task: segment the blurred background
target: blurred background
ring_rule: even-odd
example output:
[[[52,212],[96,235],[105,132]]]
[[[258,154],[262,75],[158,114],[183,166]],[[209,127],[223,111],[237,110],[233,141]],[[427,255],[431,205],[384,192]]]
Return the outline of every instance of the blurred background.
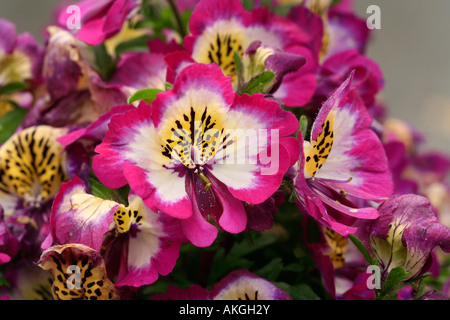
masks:
[[[381,96],[389,108],[390,115],[401,119],[407,122],[424,134],[427,140],[424,150],[440,150],[450,155],[450,0],[355,0],[355,9],[357,14],[363,18],[371,15],[365,12],[370,5],[378,5],[381,10],[381,29],[372,31],[373,37],[367,55],[379,64],[385,76],[385,88]],[[46,24],[52,20],[53,8],[63,2],[59,0],[0,0],[0,17],[8,19],[16,24],[18,32],[28,31],[35,35],[42,43],[42,31]]]

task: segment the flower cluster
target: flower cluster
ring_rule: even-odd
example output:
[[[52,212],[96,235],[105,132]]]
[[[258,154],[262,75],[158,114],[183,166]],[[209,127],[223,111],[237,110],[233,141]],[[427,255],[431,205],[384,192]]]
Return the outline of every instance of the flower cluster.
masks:
[[[450,186],[447,180],[450,160],[445,154],[421,152],[422,137],[410,125],[391,117],[378,94],[385,86],[382,73],[376,62],[364,55],[371,35],[365,21],[354,13],[350,1],[250,1],[230,0],[153,1],[141,0],[86,0],[73,4],[79,13],[60,6],[46,30],[43,46],[28,33],[18,35],[13,24],[0,19],[0,295],[6,299],[193,299],[197,300],[398,299],[449,299],[450,286],[447,254],[450,250]]]

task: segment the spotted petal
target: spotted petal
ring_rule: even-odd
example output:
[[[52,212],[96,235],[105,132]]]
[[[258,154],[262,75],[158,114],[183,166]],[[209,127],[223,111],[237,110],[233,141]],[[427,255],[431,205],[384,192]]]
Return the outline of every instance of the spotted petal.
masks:
[[[235,51],[241,58],[254,41],[259,41],[262,45],[293,53],[298,53],[289,49],[292,47],[302,47],[309,53],[309,49],[304,44],[304,40],[308,37],[296,24],[282,17],[272,14],[265,8],[260,8],[249,11],[244,10],[242,3],[237,0],[230,1],[226,0],[204,0],[199,2],[191,16],[189,28],[192,33],[185,38],[184,45],[186,50],[196,62],[218,65],[226,76],[230,76],[234,88],[237,89],[237,71],[234,59]],[[293,106],[300,106],[305,104],[313,94],[315,86],[315,77],[309,69],[305,78],[301,73],[303,87],[289,85],[278,94]]]
[[[127,235],[128,239],[124,244],[121,265],[116,281],[116,285],[121,286],[125,285],[138,287],[143,285],[150,284],[157,280],[159,275],[166,275],[170,273],[174,267],[178,257],[180,248],[180,244],[183,239],[181,227],[178,221],[162,213],[157,213],[153,211],[144,204],[141,198],[135,195],[131,194],[129,198],[129,207],[119,206],[114,215],[114,220],[117,226],[118,232],[123,235]]]
[[[2,145],[0,149],[0,196],[5,215],[7,217],[12,215],[19,202],[25,206],[38,207],[55,196],[59,189],[62,181],[65,179],[64,159],[63,146],[56,141],[56,139],[66,133],[67,129],[54,128],[49,126],[41,125],[40,126],[30,127],[15,134]]]
[[[274,193],[281,183],[281,179],[291,163],[289,148],[292,148],[286,137],[294,133],[298,127],[298,122],[294,115],[281,109],[277,103],[267,100],[261,95],[244,95],[241,97],[237,96],[233,105],[228,113],[224,124],[226,136],[230,135],[226,143],[215,155],[215,162],[212,166],[211,172],[214,176],[227,185],[231,193],[237,198],[254,204],[261,203]]]
[[[107,277],[104,261],[99,253],[91,248],[81,244],[68,244],[54,246],[45,250],[42,254],[38,264],[43,270],[47,270],[53,275],[52,295],[55,300],[113,300],[118,298],[117,290],[114,285]]]
[[[305,143],[305,176],[318,178],[327,180],[331,186],[338,190],[343,190],[350,195],[369,200],[381,200],[387,197],[392,193],[393,187],[392,180],[385,152],[379,139],[370,127],[372,121],[361,99],[356,91],[349,88],[352,80],[352,74],[335,92],[325,103],[319,113],[313,125],[310,143]]]

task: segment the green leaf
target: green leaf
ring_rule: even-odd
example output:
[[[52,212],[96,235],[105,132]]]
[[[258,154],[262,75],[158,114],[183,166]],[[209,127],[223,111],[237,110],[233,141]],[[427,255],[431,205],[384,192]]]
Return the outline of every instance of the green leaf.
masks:
[[[166,91],[170,91],[173,87],[173,85],[171,83],[167,82],[165,82],[165,87]]]
[[[308,131],[308,127],[309,123],[308,122],[308,118],[304,115],[302,115],[299,120],[299,131],[301,131],[303,136],[305,136],[306,132]]]
[[[94,177],[90,176],[89,179],[92,195],[101,198],[105,200],[111,200],[114,198],[114,194],[115,194],[114,190],[109,188],[105,186],[99,181]]]
[[[333,0],[330,6],[331,6],[331,7],[336,5],[340,3],[342,0]]]
[[[254,7],[254,1],[250,0],[241,0],[242,3],[245,9],[246,10],[251,11]]]
[[[262,93],[264,88],[275,76],[276,75],[272,72],[267,71],[251,79],[248,84],[247,84],[243,90],[243,93],[246,93],[250,95],[258,93]]]
[[[24,118],[28,111],[27,109],[21,108],[15,105],[14,109],[9,112],[0,118],[0,143],[3,143],[8,140],[11,136],[16,130],[22,122]]]
[[[103,80],[106,81],[110,78],[116,66],[117,59],[115,60],[109,55],[104,44],[104,43],[101,44],[96,46],[92,46],[93,51],[95,56],[95,67],[102,77]]]
[[[289,286],[285,291],[291,296],[293,300],[320,300],[320,298],[308,285],[304,284],[300,284],[293,286]]]
[[[238,52],[236,50],[234,53],[234,60],[236,68],[237,75],[238,79],[241,79],[242,75],[243,67],[242,61]]]
[[[24,90],[28,88],[28,86],[26,83],[20,82],[12,82],[7,84],[2,87],[0,87],[0,95],[11,93]]]
[[[150,104],[153,100],[155,100],[158,93],[163,92],[163,90],[157,89],[143,89],[137,91],[130,97],[128,99],[127,103],[130,104],[136,101],[145,100],[145,102]]]
[[[240,269],[249,269],[253,265],[255,261],[246,257],[253,253],[262,250],[267,247],[276,242],[277,237],[272,234],[256,234],[250,244],[247,237],[243,239],[239,242],[235,242],[231,249],[227,252],[223,247],[219,249],[214,257],[208,279],[208,283],[213,283],[217,281],[233,270]],[[278,265],[278,262],[274,263]]]
[[[374,262],[371,257],[370,254],[363,244],[360,239],[359,239],[353,235],[349,235],[349,238],[362,254],[367,262],[370,264],[368,265],[373,265],[374,263]]]
[[[408,284],[403,281],[408,277],[409,273],[407,272],[400,266],[393,269],[389,272],[388,276],[382,286],[379,293],[379,299],[384,300],[396,300],[398,291]]]
[[[255,273],[269,281],[272,282],[276,281],[276,280],[283,269],[283,263],[282,258],[275,258],[263,267],[255,272]]]
[[[151,36],[147,35],[143,35],[130,40],[125,41],[118,44],[115,50],[116,54],[118,55],[125,52],[143,52],[148,51],[148,47],[147,43]]]
[[[425,292],[426,286],[424,281],[420,280],[416,288],[416,292],[414,298],[417,299],[421,297],[421,296],[425,294]]]

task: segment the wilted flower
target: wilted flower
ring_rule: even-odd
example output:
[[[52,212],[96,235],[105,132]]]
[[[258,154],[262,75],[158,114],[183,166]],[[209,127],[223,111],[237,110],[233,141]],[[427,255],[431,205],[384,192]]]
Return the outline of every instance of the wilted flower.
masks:
[[[31,34],[25,33],[18,35],[16,31],[16,27],[10,22],[0,18],[0,117],[14,109],[15,105],[24,108],[28,108],[32,104],[33,96],[29,89],[32,89],[40,83],[39,73],[41,68],[43,53],[42,47],[38,44]]]
[[[50,220],[50,232],[42,247],[45,249],[55,244],[81,243],[94,249],[100,251],[102,244],[104,235],[109,229],[116,211],[120,204],[111,200],[105,200],[87,193],[85,183],[75,175],[72,180],[62,184],[61,189],[56,196],[52,208]]]
[[[409,273],[408,278],[411,279],[421,275],[427,271],[431,265],[432,259],[432,253],[435,248],[439,247],[445,252],[450,252],[450,229],[439,223],[436,211],[427,198],[419,195],[410,194],[393,196],[379,206],[380,217],[371,223],[370,238],[370,246],[372,251],[383,271],[382,277],[384,277],[393,269],[397,267],[402,267],[405,271]]]
[[[178,257],[181,243],[184,239],[179,222],[162,213],[157,213],[148,208],[138,196],[130,194],[128,206],[109,200],[105,200],[87,193],[85,183],[75,175],[74,179],[62,185],[61,190],[55,198],[50,221],[50,234],[43,244],[44,250],[53,244],[79,243],[88,246],[102,254],[107,263],[107,270],[112,278],[116,277],[115,286],[139,286],[152,283],[157,279],[159,274],[166,275],[172,271]]]

